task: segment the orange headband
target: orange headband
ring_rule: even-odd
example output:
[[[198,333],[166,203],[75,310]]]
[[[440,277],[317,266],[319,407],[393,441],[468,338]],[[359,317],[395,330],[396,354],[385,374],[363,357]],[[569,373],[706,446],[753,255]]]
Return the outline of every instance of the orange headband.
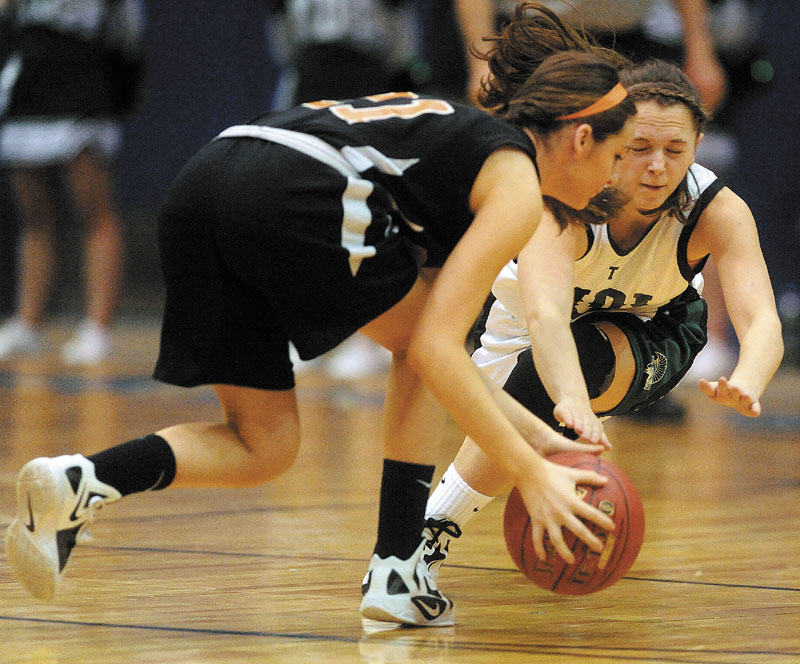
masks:
[[[627,91],[619,81],[615,86],[611,88],[608,92],[586,108],[571,114],[560,116],[555,119],[562,121],[576,119],[600,113],[614,107],[623,101],[627,95]]]

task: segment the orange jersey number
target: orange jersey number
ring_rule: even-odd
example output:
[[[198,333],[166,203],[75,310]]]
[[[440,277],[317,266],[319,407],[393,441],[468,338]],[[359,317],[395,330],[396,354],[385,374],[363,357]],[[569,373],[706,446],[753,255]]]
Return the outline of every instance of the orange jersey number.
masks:
[[[437,99],[419,99],[415,93],[409,92],[394,92],[377,95],[368,96],[367,99],[378,102],[396,99],[406,99],[410,101],[403,103],[356,108],[351,104],[344,104],[340,102],[331,100],[324,100],[302,104],[308,108],[320,109],[327,108],[340,119],[350,124],[385,120],[394,118],[407,119],[414,118],[424,114],[448,115],[454,112],[452,105],[445,101]]]

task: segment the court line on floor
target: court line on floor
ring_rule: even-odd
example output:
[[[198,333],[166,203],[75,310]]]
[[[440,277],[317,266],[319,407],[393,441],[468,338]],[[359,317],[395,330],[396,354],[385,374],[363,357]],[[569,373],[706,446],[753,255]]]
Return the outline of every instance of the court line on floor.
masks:
[[[371,639],[367,636],[353,637],[341,635],[324,635],[320,634],[173,626],[39,618],[0,615],[0,621],[33,623],[53,625],[151,631],[209,636],[223,636],[304,640],[308,641],[357,644],[364,643],[377,646],[396,647],[414,646],[445,651],[449,650],[549,655],[574,658],[577,650],[583,659],[607,659],[610,654],[619,656],[621,661],[662,662],[666,664],[716,664],[740,664],[741,660],[726,662],[721,660],[697,659],[686,659],[681,655],[698,656],[721,656],[775,657],[800,656],[800,651],[739,650],[731,649],[718,649],[698,651],[693,649],[641,648],[618,646],[578,645],[522,643],[518,644],[462,641],[433,642],[426,639],[412,640],[393,634],[390,638]],[[629,655],[621,654],[640,651],[642,655]],[[643,653],[661,653],[658,657]],[[664,659],[663,654],[672,655],[671,659]],[[598,652],[586,652],[591,649]]]
[[[111,546],[88,544],[82,548],[88,549],[128,552],[163,553],[254,558],[342,562],[366,562],[366,558],[353,558],[337,556],[309,555],[295,552],[284,554],[273,554],[227,551],[165,548],[159,547]],[[794,592],[800,592],[800,588],[751,584],[739,584],[733,583],[656,578],[625,576],[623,580],[658,583],[691,585],[717,587]],[[515,568],[505,568],[451,564],[449,568],[475,571],[498,572],[519,574],[519,570]]]
[[[272,554],[226,551],[182,549],[159,547],[111,546],[87,544],[82,548],[100,550],[163,553],[239,557],[267,558],[276,559],[287,558],[313,560],[324,560],[344,562],[364,562],[364,558],[345,558],[334,556],[305,556],[301,554]],[[262,513],[298,510],[333,509],[360,509],[364,507],[366,503],[344,503],[336,505],[290,505],[233,509],[209,512],[135,516],[112,517],[104,520],[111,521],[145,521],[170,520],[190,517],[204,518],[244,513]],[[691,585],[710,587],[734,588],[791,592],[800,592],[800,588],[704,581],[626,576],[625,580],[642,582]],[[499,568],[452,564],[451,568],[478,571],[490,571],[519,573],[516,568]],[[2,523],[0,529],[5,530],[9,524]]]
[[[274,554],[196,549],[184,549],[161,547],[113,546],[90,544],[84,544],[81,548],[88,550],[99,550],[128,552],[200,555],[226,557],[273,559],[295,559],[341,562],[365,562],[366,558],[348,558],[337,556],[306,555],[295,552],[288,554]],[[624,580],[641,582],[690,585],[708,587],[733,588],[790,592],[800,592],[800,588],[751,584],[740,584],[725,582],[719,582],[625,576]],[[516,568],[504,568],[451,564],[450,568],[476,571],[499,572],[508,573],[520,573]]]
[[[190,512],[113,516],[103,516],[103,522],[150,522],[198,518],[205,519],[219,516],[223,517],[241,514],[275,513],[297,511],[334,510],[365,509],[363,508],[375,506],[375,501],[367,500],[357,503],[326,503],[295,505],[272,505],[260,507],[238,507],[225,510],[218,510],[199,512]],[[11,522],[1,522],[0,530],[5,530]],[[6,474],[0,474],[0,483],[9,476]],[[16,474],[12,479],[16,480]]]

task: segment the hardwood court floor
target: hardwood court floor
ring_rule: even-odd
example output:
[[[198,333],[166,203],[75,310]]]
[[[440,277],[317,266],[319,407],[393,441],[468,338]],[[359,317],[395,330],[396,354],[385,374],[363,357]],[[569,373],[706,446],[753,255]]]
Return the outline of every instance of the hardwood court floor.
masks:
[[[107,506],[92,529],[94,541],[76,548],[56,599],[48,605],[34,601],[14,582],[4,556],[0,553],[0,662],[19,664],[167,664],[428,662],[489,663],[653,662],[774,664],[800,661],[800,415],[798,373],[784,371],[765,394],[763,418],[748,421],[702,400],[698,393],[683,387],[679,397],[691,407],[683,425],[657,426],[619,419],[606,425],[615,447],[609,458],[627,471],[642,493],[647,517],[646,544],[628,576],[609,589],[588,597],[559,597],[537,589],[517,572],[503,546],[501,519],[504,500],[497,500],[471,521],[441,574],[441,585],[457,604],[457,626],[437,629],[364,630],[358,611],[359,588],[374,541],[381,456],[379,439],[383,378],[336,385],[316,371],[298,379],[305,443],[292,471],[265,487],[246,490],[177,490],[141,495]],[[14,516],[14,476],[25,461],[40,454],[89,453],[177,421],[217,417],[217,407],[209,389],[178,390],[148,380],[154,346],[153,329],[127,326],[120,334],[121,355],[116,363],[89,373],[68,371],[49,359],[0,366],[0,533]],[[452,426],[445,432],[439,474],[461,442]]]

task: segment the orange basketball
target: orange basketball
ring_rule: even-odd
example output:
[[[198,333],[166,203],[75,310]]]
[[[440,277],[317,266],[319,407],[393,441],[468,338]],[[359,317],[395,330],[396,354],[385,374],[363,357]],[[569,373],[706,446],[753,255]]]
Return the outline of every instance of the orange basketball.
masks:
[[[568,452],[551,456],[548,460],[569,467],[592,470],[610,479],[604,487],[579,486],[578,490],[585,500],[612,518],[615,524],[614,531],[607,531],[594,524],[589,524],[589,529],[605,543],[602,553],[593,552],[569,530],[564,529],[565,542],[575,556],[576,562],[572,565],[567,564],[557,553],[546,535],[544,540],[547,556],[544,561],[537,557],[533,548],[530,519],[518,490],[513,489],[507,501],[504,514],[504,531],[507,548],[517,567],[539,587],[564,595],[579,595],[592,593],[610,586],[626,574],[637,557],[644,539],[645,522],[643,506],[637,489],[619,468],[603,458],[586,453]]]

